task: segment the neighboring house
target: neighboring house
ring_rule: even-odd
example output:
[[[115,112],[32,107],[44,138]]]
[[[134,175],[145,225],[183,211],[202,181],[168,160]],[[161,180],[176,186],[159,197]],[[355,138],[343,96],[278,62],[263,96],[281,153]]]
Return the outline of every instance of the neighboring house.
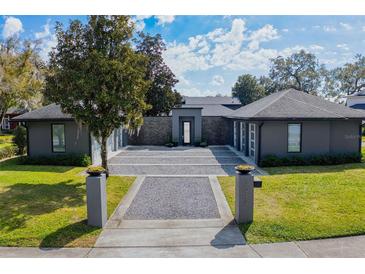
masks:
[[[138,134],[128,135],[124,129],[117,129],[109,139],[109,155],[112,156],[125,145],[162,145],[172,141],[180,145],[191,145],[198,144],[205,139],[209,145],[231,145],[257,163],[266,155],[274,154],[278,156],[309,155],[335,153],[356,153],[361,151],[361,120],[365,118],[365,112],[352,109],[300,91],[290,89],[272,94],[248,105],[242,106],[237,99],[226,97],[184,97],[184,103],[179,107],[172,110],[169,116],[145,117],[144,122]],[[20,116],[13,120],[26,122],[29,138],[28,152],[30,156],[39,155],[51,155],[59,153],[87,153],[91,155],[94,163],[98,163],[100,148],[96,141],[90,134],[86,126],[78,125],[71,116],[63,113],[59,106],[53,104]]]
[[[26,112],[26,110],[22,109],[14,108],[10,108],[6,113],[2,123],[1,124],[1,129],[2,131],[6,131],[13,130],[18,126],[19,122],[12,121],[11,119],[22,114]]]
[[[345,96],[346,100],[346,106],[356,109],[358,109],[365,110],[365,91],[361,91],[363,92],[357,92],[351,95]]]

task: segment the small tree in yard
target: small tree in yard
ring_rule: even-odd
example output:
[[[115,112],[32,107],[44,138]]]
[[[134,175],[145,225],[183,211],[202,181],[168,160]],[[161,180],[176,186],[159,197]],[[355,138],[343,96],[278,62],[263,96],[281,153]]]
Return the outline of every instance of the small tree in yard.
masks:
[[[14,136],[13,141],[16,145],[18,149],[18,153],[19,155],[23,155],[25,153],[25,149],[27,145],[27,135],[26,130],[23,126],[19,126],[15,129],[14,134]]]
[[[143,122],[143,112],[149,107],[144,101],[149,82],[145,80],[145,72],[146,59],[143,55],[138,53],[132,48],[131,42],[134,26],[129,16],[90,16],[86,25],[77,20],[71,21],[68,29],[64,30],[62,24],[56,23],[57,45],[55,50],[51,52],[49,64],[50,72],[46,79],[46,96],[52,101],[60,105],[63,111],[72,115],[77,121],[85,124],[101,144],[101,153],[102,165],[107,171],[107,138],[112,134],[113,130],[123,125],[131,131],[137,130]]]

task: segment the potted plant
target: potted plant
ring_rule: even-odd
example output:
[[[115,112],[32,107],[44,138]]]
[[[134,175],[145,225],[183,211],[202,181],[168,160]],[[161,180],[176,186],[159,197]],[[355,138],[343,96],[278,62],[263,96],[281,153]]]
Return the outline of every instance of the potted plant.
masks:
[[[255,167],[251,165],[243,164],[235,166],[235,170],[240,174],[248,174],[256,169],[255,168]]]
[[[105,169],[103,167],[99,166],[89,166],[87,170],[86,171],[89,175],[94,177],[95,176],[99,176],[103,173],[105,173]]]

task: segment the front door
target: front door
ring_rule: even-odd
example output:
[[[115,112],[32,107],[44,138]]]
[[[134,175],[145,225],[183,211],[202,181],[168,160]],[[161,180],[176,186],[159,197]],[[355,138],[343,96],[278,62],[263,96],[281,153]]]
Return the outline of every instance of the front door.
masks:
[[[191,143],[191,122],[189,121],[183,121],[183,135],[182,137],[183,141],[183,145],[190,145]]]

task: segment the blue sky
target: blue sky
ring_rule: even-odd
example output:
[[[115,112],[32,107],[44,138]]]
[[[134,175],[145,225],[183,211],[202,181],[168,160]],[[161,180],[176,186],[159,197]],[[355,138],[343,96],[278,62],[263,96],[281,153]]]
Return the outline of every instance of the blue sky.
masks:
[[[164,59],[176,75],[180,81],[175,88],[184,95],[199,96],[214,95],[218,94],[230,95],[232,86],[240,74],[249,73],[259,76],[268,72],[268,60],[279,55],[287,56],[301,49],[315,53],[320,62],[331,68],[350,62],[356,53],[365,54],[365,16],[133,16],[134,20],[138,29],[153,34],[160,33],[165,41],[168,49],[164,54]],[[3,38],[15,33],[21,37],[32,39],[38,38],[42,40],[41,49],[42,58],[47,59],[47,54],[56,42],[54,34],[54,25],[57,20],[65,24],[74,19],[78,19],[86,23],[87,17],[83,16],[1,16],[0,21],[0,31]]]

